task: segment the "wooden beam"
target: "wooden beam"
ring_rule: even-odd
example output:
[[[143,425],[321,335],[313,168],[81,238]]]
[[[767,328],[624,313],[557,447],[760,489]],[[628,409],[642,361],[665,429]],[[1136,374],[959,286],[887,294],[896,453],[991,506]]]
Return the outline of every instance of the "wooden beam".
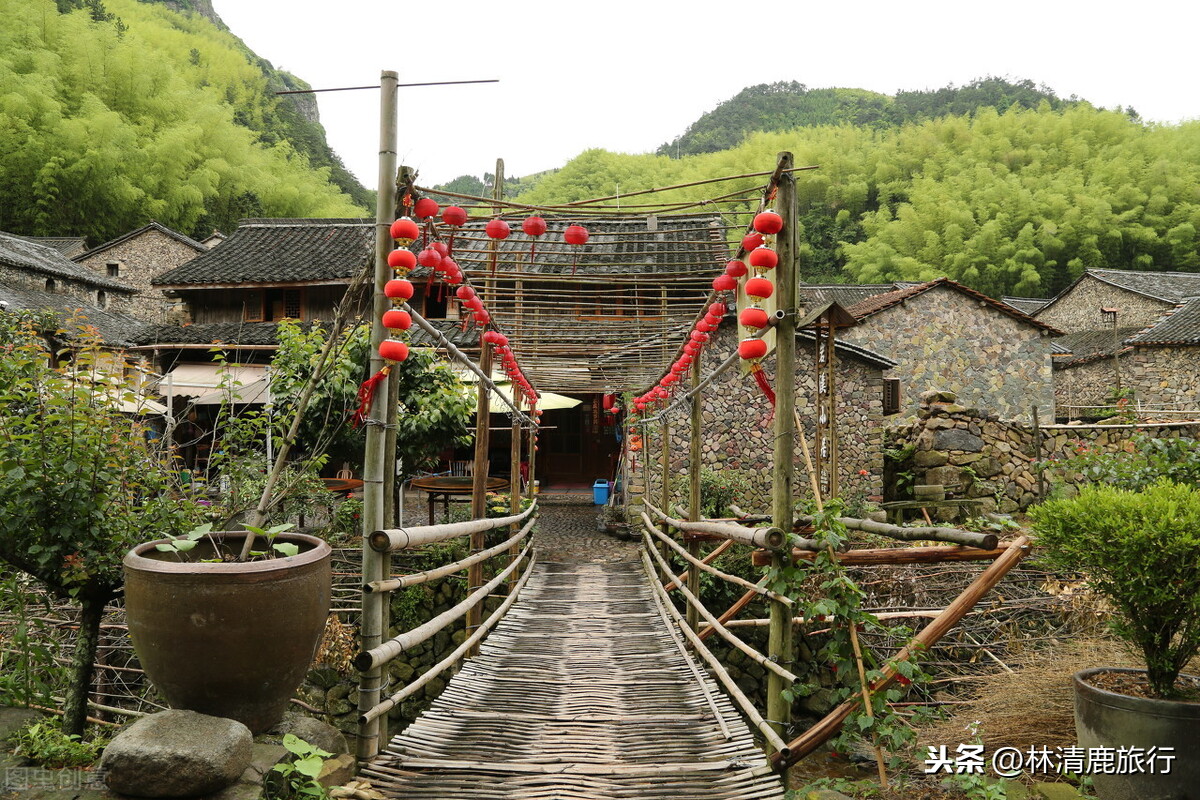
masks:
[[[927,564],[993,560],[1004,554],[1011,547],[1010,543],[999,543],[996,548],[986,550],[961,546],[931,547],[904,547],[851,550],[837,555],[838,562],[845,566],[874,566],[912,564]],[[753,566],[767,566],[771,564],[772,552],[765,550],[756,550],[752,555]],[[792,552],[794,562],[815,560],[817,553],[796,548]]]

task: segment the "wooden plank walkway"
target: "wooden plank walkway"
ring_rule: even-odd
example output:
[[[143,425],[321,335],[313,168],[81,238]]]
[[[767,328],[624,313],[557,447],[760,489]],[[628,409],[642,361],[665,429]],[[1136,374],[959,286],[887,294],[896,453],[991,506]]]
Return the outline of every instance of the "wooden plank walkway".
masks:
[[[783,787],[740,716],[713,680],[682,651],[679,636],[665,624],[639,563],[538,563],[519,600],[483,644],[479,656],[465,663],[430,709],[390,742],[386,750],[362,772],[387,797],[433,800],[470,799],[604,800],[620,798],[647,800],[783,799]]]

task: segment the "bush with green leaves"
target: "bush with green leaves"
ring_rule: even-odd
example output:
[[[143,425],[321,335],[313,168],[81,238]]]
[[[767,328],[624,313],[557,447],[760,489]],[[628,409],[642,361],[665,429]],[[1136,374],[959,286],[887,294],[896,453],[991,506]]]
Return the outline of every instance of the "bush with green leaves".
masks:
[[[200,521],[200,509],[181,493],[176,474],[148,444],[145,426],[136,416],[120,412],[124,392],[112,388],[110,380],[123,362],[101,348],[95,330],[75,324],[66,332],[42,334],[28,315],[0,312],[0,559],[37,579],[52,594],[79,603],[81,610],[79,631],[72,660],[72,679],[65,705],[65,731],[77,735],[83,734],[87,699],[103,607],[116,597],[122,584],[121,560],[130,547],[147,540],[184,533]],[[70,341],[71,348],[51,353],[51,342]]]
[[[1200,485],[1200,441],[1183,438],[1159,438],[1136,432],[1123,448],[1115,451],[1105,451],[1096,446],[1080,443],[1069,458],[1045,462],[1041,465],[1063,476],[1078,475],[1089,483],[1104,484],[1131,490],[1140,490],[1162,479],[1189,485]]]
[[[1162,480],[1138,492],[1106,484],[1083,487],[1076,498],[1053,500],[1029,510],[1037,537],[1037,547],[1052,566],[1085,573],[1091,586],[1109,600],[1115,612],[1111,624],[1116,634],[1144,659],[1152,692],[1167,699],[1180,694],[1175,682],[1180,671],[1200,650],[1200,570],[1196,557],[1200,550],[1200,490]]]
[[[727,470],[719,471],[702,467],[700,474],[700,506],[701,516],[707,518],[720,518],[730,516],[729,505],[745,499],[749,486],[743,473]],[[676,495],[682,495],[686,499],[690,494],[689,479],[685,476],[675,482]]]
[[[322,800],[328,797],[328,792],[318,780],[327,759],[333,758],[333,754],[323,750],[292,734],[286,734],[283,738],[283,745],[290,754],[288,758],[273,766],[270,774],[264,781],[264,796],[272,800],[288,800],[292,798],[308,798],[312,800]]]
[[[86,741],[81,736],[64,732],[61,721],[57,718],[49,718],[31,722],[11,736],[14,754],[23,757],[36,764],[53,769],[91,766],[96,762],[108,742],[106,738],[94,737]]]

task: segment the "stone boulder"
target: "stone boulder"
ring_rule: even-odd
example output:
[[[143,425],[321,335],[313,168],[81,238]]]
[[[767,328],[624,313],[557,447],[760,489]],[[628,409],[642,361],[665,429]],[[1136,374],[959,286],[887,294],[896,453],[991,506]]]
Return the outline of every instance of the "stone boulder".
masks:
[[[101,762],[106,785],[114,792],[137,797],[191,797],[214,793],[235,783],[251,763],[253,740],[250,730],[240,722],[181,710],[167,710],[141,718],[124,729],[105,749]]]
[[[281,721],[270,732],[280,736],[291,734],[320,749],[335,755],[343,754],[349,752],[348,744],[343,733],[336,728],[319,720],[289,710]]]

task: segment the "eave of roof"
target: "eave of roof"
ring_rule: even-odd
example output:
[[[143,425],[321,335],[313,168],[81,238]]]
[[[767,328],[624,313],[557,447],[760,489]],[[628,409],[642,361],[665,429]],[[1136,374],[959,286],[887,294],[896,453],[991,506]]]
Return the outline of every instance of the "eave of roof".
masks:
[[[924,283],[916,284],[887,293],[871,297],[846,309],[861,322],[866,319],[940,286],[945,286],[982,302],[1003,314],[1019,321],[1041,329],[1053,335],[1061,335],[1062,331],[1002,302],[946,277],[942,277]]]
[[[160,224],[152,220],[149,224],[104,243],[73,257],[72,260],[77,262],[88,259],[107,250],[152,230],[157,231],[201,253],[207,252],[209,248],[205,245],[185,235]]]
[[[53,248],[21,236],[0,231],[0,264],[82,283],[100,288],[132,294],[136,294],[137,290],[126,284],[101,276],[66,257]]]

